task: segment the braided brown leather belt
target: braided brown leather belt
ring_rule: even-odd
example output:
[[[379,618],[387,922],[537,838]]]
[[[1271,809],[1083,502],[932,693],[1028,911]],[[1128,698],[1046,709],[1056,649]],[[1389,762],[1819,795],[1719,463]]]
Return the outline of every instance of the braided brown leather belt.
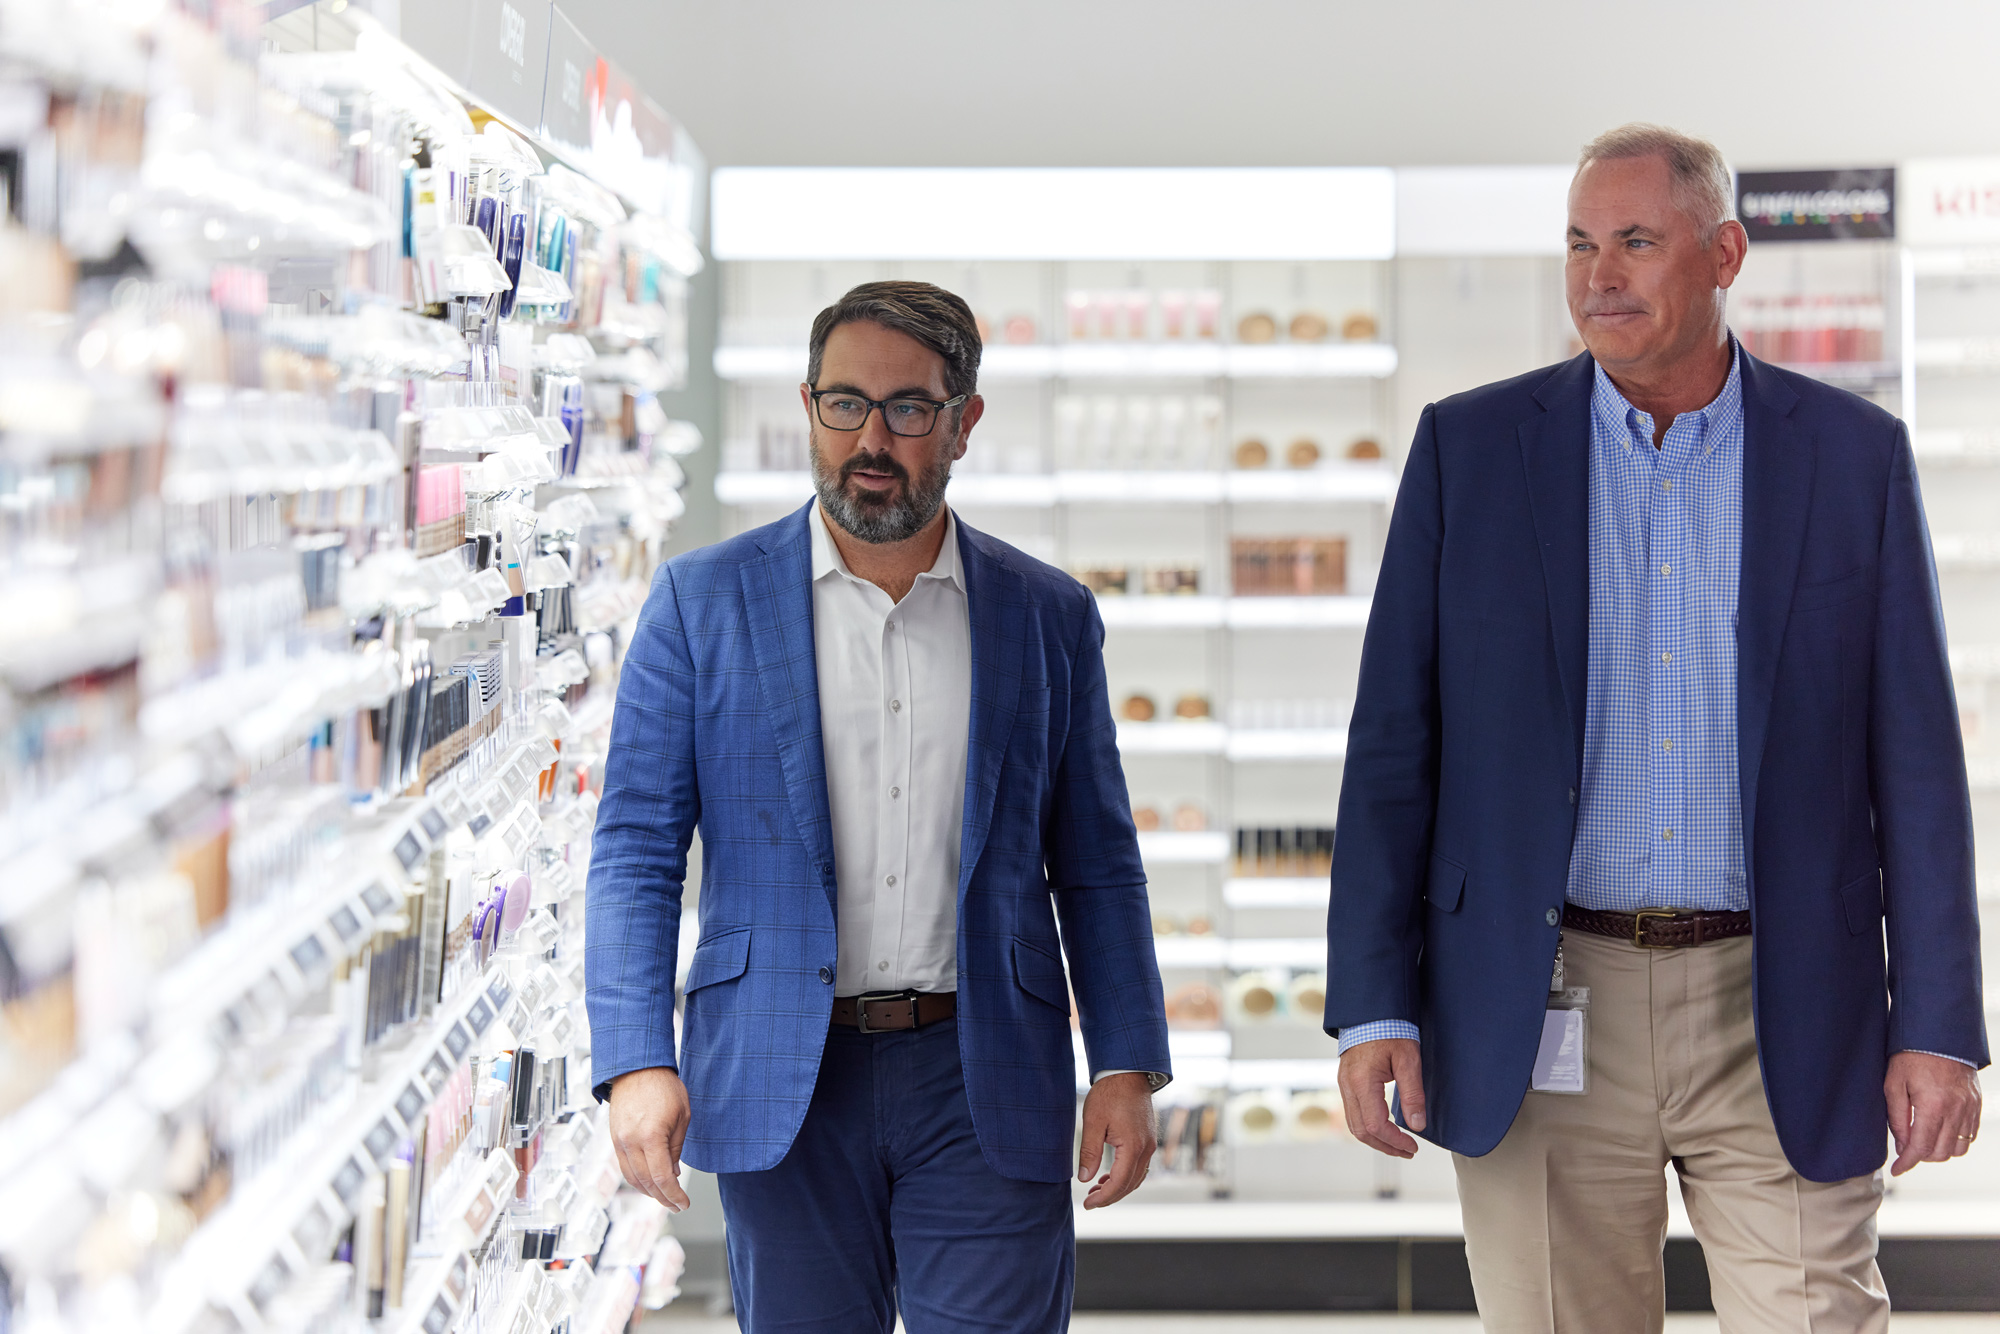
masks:
[[[833,1024],[857,1029],[864,1033],[911,1030],[954,1017],[956,1009],[956,993],[924,993],[905,991],[833,999],[831,1018]]]
[[[1750,936],[1752,929],[1750,912],[1713,912],[1650,908],[1631,914],[1594,911],[1566,903],[1562,919],[1565,928],[1626,941],[1638,947],[1662,949],[1691,947],[1728,938]]]

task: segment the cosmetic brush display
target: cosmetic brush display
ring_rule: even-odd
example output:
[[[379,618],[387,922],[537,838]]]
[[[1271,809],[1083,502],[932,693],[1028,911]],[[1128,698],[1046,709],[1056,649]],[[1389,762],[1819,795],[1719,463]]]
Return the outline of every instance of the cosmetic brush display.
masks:
[[[679,131],[643,132],[670,155],[608,158],[508,128],[357,6],[321,6],[275,20],[246,0],[148,6],[54,0],[0,26],[0,90],[15,112],[0,129],[0,558],[20,608],[0,655],[0,1329],[366,1331],[611,1330],[676,1279],[659,1208],[624,1191],[591,1080],[581,972],[590,832],[622,654],[682,503],[680,457],[702,441],[660,405],[686,374],[686,282],[702,261],[688,230],[700,160]]]

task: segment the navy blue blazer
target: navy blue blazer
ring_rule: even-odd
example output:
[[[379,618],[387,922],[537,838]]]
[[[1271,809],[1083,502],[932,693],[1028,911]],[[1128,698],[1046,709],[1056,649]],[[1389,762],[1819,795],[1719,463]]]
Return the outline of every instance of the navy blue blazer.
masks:
[[[623,668],[588,883],[586,985],[598,1096],[618,1074],[653,1066],[679,1069],[692,1104],[685,1160],[714,1173],[765,1170],[781,1161],[806,1115],[828,1031],[836,963],[836,882],[816,672],[808,508],[772,524],[673,559],[658,571]],[[958,1035],[971,1114],[986,1161],[1003,1177],[1053,1182],[1072,1176],[1076,1070],[1070,1023],[1072,986],[1091,1068],[1169,1072],[1167,1033],[1143,872],[1107,698],[1096,601],[1076,580],[958,520],[970,628],[972,700],[958,895]],[[675,1051],[674,990],[686,853],[698,827],[703,845],[699,935],[685,983],[684,1035]]]
[[[1913,1048],[1986,1063],[1969,797],[1935,573],[1907,431],[1897,419],[1860,399],[1744,355],[1744,519],[1738,622],[1738,738],[1745,853],[1754,930],[1756,1028],[1766,1093],[1787,1158],[1806,1178],[1827,1182],[1873,1172],[1885,1161],[1887,1117],[1882,1087],[1888,1054]],[[1429,1140],[1467,1155],[1484,1155],[1504,1137],[1524,1097],[1539,1036],[1577,814],[1586,701],[1591,358],[1587,356],[1447,399],[1424,410],[1400,486],[1367,632],[1337,820],[1329,920],[1328,1030],[1391,1017],[1421,1025]]]

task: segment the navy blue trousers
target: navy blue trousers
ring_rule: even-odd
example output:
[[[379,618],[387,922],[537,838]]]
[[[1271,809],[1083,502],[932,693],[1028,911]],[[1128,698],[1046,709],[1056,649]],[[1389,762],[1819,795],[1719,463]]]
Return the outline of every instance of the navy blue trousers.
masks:
[[[870,1034],[832,1028],[804,1124],[784,1160],[768,1171],[719,1175],[736,1314],[744,1334],[891,1334],[899,1309],[909,1334],[1004,1331],[1008,1334],[1060,1334],[1068,1328],[1074,1276],[1074,1238],[1070,1184],[1011,1180],[996,1173],[982,1157],[966,1099],[955,1020],[912,1031]]]

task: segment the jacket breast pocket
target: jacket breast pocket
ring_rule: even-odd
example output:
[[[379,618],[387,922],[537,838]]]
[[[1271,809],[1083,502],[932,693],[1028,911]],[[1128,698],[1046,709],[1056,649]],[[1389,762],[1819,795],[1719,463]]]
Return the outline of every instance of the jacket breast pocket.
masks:
[[[1849,932],[1856,936],[1879,930],[1884,913],[1879,870],[1874,870],[1841,888],[1839,895]]]
[[[691,996],[699,990],[740,977],[746,972],[752,929],[746,926],[722,930],[702,939],[697,945],[683,989],[684,994]]]
[[[1425,898],[1433,908],[1446,913],[1455,912],[1460,905],[1466,876],[1465,868],[1445,858],[1432,855]]]
[[[1070,1010],[1069,993],[1066,975],[1060,959],[1040,947],[1018,938],[1013,942],[1012,959],[1016,981],[1021,990],[1067,1015]]]

